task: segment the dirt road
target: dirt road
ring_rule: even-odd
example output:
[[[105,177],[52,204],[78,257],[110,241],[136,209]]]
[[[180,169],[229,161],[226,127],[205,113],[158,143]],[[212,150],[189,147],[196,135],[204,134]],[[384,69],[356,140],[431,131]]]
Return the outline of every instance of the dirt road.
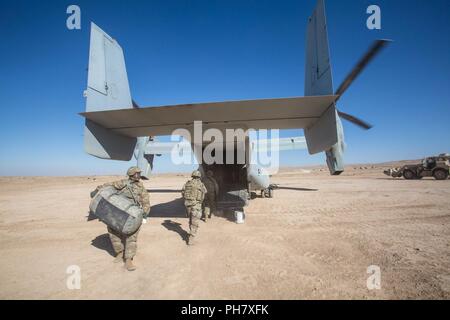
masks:
[[[176,175],[158,175],[145,183],[150,192],[152,208],[151,219],[142,228],[138,242],[138,254],[135,259],[139,269],[129,273],[119,264],[114,264],[105,226],[99,221],[87,221],[90,191],[99,184],[119,177],[70,177],[66,178],[36,177],[0,177],[0,299],[34,299],[256,299],[410,299],[450,299],[450,181],[419,180],[411,181],[390,179],[382,174],[382,167],[366,168],[348,168],[343,176],[331,177],[323,170],[315,169],[310,172],[297,169],[286,169],[272,179],[280,186],[273,199],[255,198],[246,210],[246,223],[240,226],[220,216],[200,225],[198,244],[188,248],[183,240],[188,226],[179,192],[188,176]],[[67,289],[67,268],[72,265],[80,266],[81,290]],[[367,290],[368,266],[379,266],[381,274],[381,290]]]

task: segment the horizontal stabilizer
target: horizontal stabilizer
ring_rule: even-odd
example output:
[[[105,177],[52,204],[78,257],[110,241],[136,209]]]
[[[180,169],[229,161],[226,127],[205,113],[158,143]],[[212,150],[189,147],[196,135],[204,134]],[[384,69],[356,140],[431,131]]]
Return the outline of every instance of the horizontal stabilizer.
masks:
[[[331,96],[308,97],[224,102],[212,103],[205,103],[132,109],[98,111],[81,113],[86,118],[112,131],[128,137],[171,135],[174,130],[182,128],[189,130],[193,128],[194,121],[203,121],[203,129],[210,127],[216,128],[243,129],[285,129],[306,128],[317,122],[330,105],[336,100],[338,96],[330,95]]]

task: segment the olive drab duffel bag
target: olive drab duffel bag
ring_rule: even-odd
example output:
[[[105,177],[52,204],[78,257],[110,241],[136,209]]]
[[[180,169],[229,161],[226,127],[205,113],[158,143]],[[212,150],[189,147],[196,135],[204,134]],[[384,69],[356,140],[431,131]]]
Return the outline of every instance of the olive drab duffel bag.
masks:
[[[143,209],[134,201],[122,195],[112,186],[108,186],[99,190],[92,200],[89,207],[91,212],[109,227],[116,231],[125,235],[130,235],[137,231],[141,225],[143,220]]]

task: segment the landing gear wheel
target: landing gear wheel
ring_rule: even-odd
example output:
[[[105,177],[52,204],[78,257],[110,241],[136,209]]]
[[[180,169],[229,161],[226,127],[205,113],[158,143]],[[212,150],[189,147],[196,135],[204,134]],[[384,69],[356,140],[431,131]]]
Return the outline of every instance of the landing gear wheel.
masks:
[[[448,179],[449,173],[448,171],[442,169],[438,169],[433,172],[433,177],[437,180],[444,180]]]
[[[407,180],[411,180],[416,179],[416,176],[413,171],[409,170],[405,170],[403,173],[403,177]]]
[[[269,188],[262,191],[262,198],[273,198],[273,189]]]

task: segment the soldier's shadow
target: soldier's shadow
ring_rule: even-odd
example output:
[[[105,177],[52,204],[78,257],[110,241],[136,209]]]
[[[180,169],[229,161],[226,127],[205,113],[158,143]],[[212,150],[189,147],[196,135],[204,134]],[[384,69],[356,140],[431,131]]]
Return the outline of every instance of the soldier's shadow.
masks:
[[[183,241],[187,242],[188,241],[189,233],[182,228],[180,223],[175,222],[170,220],[165,220],[162,224],[166,229],[177,233],[179,234]]]
[[[114,257],[115,255],[115,253],[110,240],[108,233],[106,233],[99,236],[92,240],[91,245],[97,248],[105,251],[109,254]]]
[[[184,205],[184,201],[181,197],[172,201],[151,206],[149,217],[166,218],[186,218],[186,209]]]

